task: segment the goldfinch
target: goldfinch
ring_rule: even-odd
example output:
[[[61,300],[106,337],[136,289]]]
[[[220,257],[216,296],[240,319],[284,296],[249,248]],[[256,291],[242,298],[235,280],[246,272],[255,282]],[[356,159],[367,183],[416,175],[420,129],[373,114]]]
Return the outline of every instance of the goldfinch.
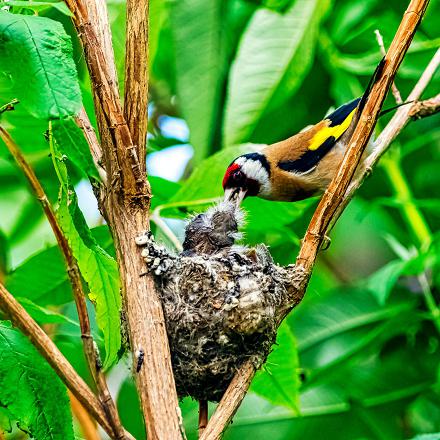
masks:
[[[331,181],[342,159],[351,135],[356,125],[372,86],[383,65],[383,60],[378,66],[363,96],[341,106],[323,120],[285,140],[274,144],[265,146],[259,151],[242,155],[236,158],[228,167],[223,179],[223,187],[226,200],[235,200],[238,205],[245,197],[254,196],[276,201],[299,201],[323,192]]]

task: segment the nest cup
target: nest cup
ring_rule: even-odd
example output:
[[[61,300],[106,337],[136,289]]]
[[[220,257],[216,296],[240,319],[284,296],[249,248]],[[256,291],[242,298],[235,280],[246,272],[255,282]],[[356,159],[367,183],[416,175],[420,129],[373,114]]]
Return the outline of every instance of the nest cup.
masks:
[[[136,243],[143,247],[142,254],[148,268],[153,271],[158,290],[163,304],[177,390],[179,397],[190,396],[198,400],[219,401],[238,368],[247,360],[251,360],[257,368],[265,361],[275,341],[280,319],[286,308],[291,308],[299,301],[298,288],[303,273],[293,265],[282,267],[274,263],[267,248],[263,244],[253,248],[235,245],[236,240],[240,238],[238,230],[243,222],[243,212],[232,203],[221,203],[190,219],[185,230],[184,251],[179,255],[175,255],[156,243],[148,231],[136,237]]]

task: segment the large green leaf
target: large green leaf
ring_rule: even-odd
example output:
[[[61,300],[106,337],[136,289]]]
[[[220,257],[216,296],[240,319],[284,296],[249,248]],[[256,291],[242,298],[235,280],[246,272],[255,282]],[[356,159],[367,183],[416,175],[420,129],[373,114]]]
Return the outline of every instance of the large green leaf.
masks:
[[[298,413],[299,401],[299,363],[295,337],[286,320],[278,330],[277,339],[277,344],[269,356],[265,365],[262,370],[258,372],[252,382],[251,391],[252,391],[264,397],[273,404],[286,406]]]
[[[53,119],[65,117],[77,113],[81,106],[81,95],[78,82],[76,69],[72,56],[72,47],[70,38],[66,33],[61,23],[44,17],[29,15],[17,15],[6,12],[0,10],[0,64],[3,70],[7,71],[13,79],[16,96],[32,115],[40,118]]]
[[[77,204],[76,196],[72,192],[67,197],[64,191],[60,201],[58,214],[63,230],[67,237],[84,279],[87,283],[89,288],[89,297],[96,307],[96,318],[99,328],[103,331],[104,344],[106,353],[104,367],[108,369],[117,359],[121,344],[120,314],[121,308],[121,301],[119,275],[116,261],[102,248],[98,244],[94,239]]]
[[[69,402],[65,387],[52,369],[37,351],[21,333],[14,329],[6,322],[0,322],[0,406],[5,409],[11,421],[17,421],[20,428],[38,440],[68,440],[74,438]]]
[[[222,50],[220,36],[222,28],[222,0],[181,0],[174,3],[171,12],[172,28],[174,40],[177,80],[177,93],[182,113],[190,128],[190,141],[195,150],[195,158],[197,162],[206,156],[212,150],[213,132],[216,127],[216,118],[219,118],[218,100],[221,83],[223,64]]]
[[[93,236],[78,205],[76,194],[70,183],[67,167],[64,162],[64,157],[55,141],[52,143],[54,163],[61,186],[61,196],[58,211],[58,215],[63,231],[68,239],[74,255],[77,260],[81,273],[89,288],[89,297],[96,307],[96,320],[103,333],[106,354],[104,364],[105,369],[109,367],[117,360],[121,344],[120,314],[121,306],[120,284],[117,263],[97,242]]]
[[[296,0],[292,6],[284,13],[262,8],[255,13],[248,26],[240,43],[237,56],[232,66],[230,73],[224,132],[226,146],[247,141],[257,123],[276,94],[282,82],[284,87],[278,91],[285,98],[288,93],[293,93],[300,85],[312,62],[313,58],[317,27],[323,14],[327,8],[328,0]],[[276,100],[280,100],[279,95]]]

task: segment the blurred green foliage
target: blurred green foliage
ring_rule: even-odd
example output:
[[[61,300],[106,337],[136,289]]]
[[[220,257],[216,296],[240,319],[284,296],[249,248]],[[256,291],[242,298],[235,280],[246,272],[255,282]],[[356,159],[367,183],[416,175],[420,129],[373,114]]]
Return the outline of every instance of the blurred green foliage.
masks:
[[[439,322],[440,188],[440,115],[409,123],[333,229],[330,249],[321,253],[305,299],[283,324],[274,350],[224,437],[228,439],[404,439],[439,439],[440,425]],[[170,244],[162,220],[180,237],[183,219],[191,212],[203,209],[222,194],[221,181],[224,170],[234,157],[253,148],[251,144],[276,142],[321,119],[330,109],[360,95],[381,56],[373,32],[378,28],[389,46],[408,2],[368,0],[150,0],[150,95],[149,152],[161,152],[187,141],[163,128],[164,116],[185,120],[194,154],[179,183],[152,176],[154,214],[160,221],[153,225],[157,237]],[[78,205],[73,190],[87,179],[100,180],[85,143],[70,117],[79,109],[79,89],[88,114],[94,121],[92,96],[82,50],[63,3],[11,1],[9,11],[0,12],[0,107],[15,98],[21,100],[15,111],[1,114],[1,123],[11,134],[35,170],[52,202],[59,205],[65,230],[76,252],[98,314],[91,306],[94,333],[109,365],[115,360],[119,342],[117,279],[109,228],[99,225],[79,195]],[[77,322],[64,266],[42,212],[4,146],[0,146],[0,278],[39,323],[51,325],[55,341],[86,381],[90,381],[83,358]],[[254,199],[243,202],[247,212],[246,243],[267,243],[280,265],[293,262],[317,199],[291,204]],[[440,44],[438,29],[440,0],[433,0],[395,81],[405,98]],[[136,392],[127,369],[120,364],[108,373],[117,385],[117,400],[123,423],[138,439],[145,438]],[[120,88],[124,87],[125,1],[109,0],[108,5]],[[0,356],[14,356],[29,345],[3,322]],[[0,389],[0,415],[0,426],[8,430],[10,422],[22,421],[19,404],[5,402],[11,389]],[[187,399],[181,403],[189,438],[196,438],[197,404]],[[53,438],[44,426],[28,423],[27,428],[38,439]],[[50,119],[58,149],[54,159],[45,135]],[[438,71],[423,96],[428,98],[439,92],[440,76]],[[27,372],[32,383],[46,370],[45,362],[32,352],[42,367]],[[56,409],[43,405],[41,411],[50,418]],[[380,120],[378,130],[385,125],[391,114]],[[389,96],[384,108],[395,104]],[[68,405],[60,401],[60,412]],[[65,194],[58,202],[59,189]]]

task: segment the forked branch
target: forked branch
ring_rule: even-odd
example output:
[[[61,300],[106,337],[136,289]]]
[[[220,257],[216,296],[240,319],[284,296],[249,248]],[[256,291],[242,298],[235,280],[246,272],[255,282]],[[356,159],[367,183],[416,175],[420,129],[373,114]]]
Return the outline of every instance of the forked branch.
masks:
[[[128,96],[124,113],[118,91],[112,79],[114,68],[109,32],[102,15],[106,13],[105,0],[65,0],[74,16],[73,20],[82,42],[93,88],[105,170],[107,174],[107,184],[99,201],[101,209],[110,227],[114,239],[121,280],[124,310],[127,318],[129,338],[133,357],[133,368],[149,439],[181,439],[184,434],[172,370],[167,336],[161,302],[157,294],[151,274],[141,278],[144,268],[144,264],[134,240],[140,231],[149,229],[150,188],[145,171],[145,144],[147,96],[146,54],[147,42],[148,5],[145,0],[131,3],[128,8],[127,59],[142,66],[130,68],[126,80],[126,88],[144,93],[138,106],[132,105],[137,96]],[[138,366],[137,353],[144,353],[143,362]],[[101,10],[101,16],[96,17],[96,9]]]

